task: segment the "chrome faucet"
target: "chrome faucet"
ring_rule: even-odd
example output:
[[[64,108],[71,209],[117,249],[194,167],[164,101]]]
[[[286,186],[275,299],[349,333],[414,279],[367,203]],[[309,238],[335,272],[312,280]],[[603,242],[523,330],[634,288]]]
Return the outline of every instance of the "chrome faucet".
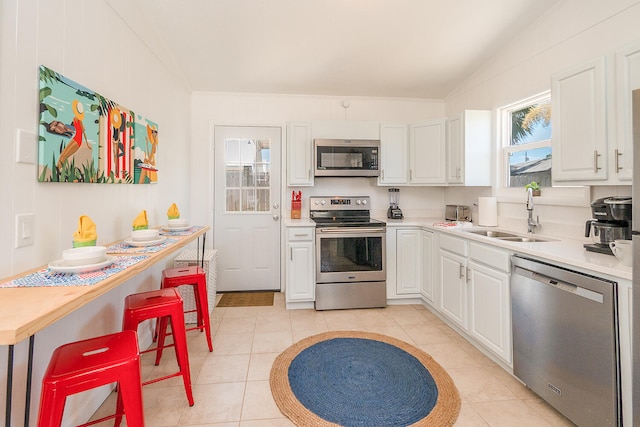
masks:
[[[528,229],[528,233],[534,233],[536,228],[540,226],[538,215],[534,221],[533,216],[533,211],[534,207],[533,198],[533,189],[528,187],[527,192],[527,197],[526,208],[528,212],[528,219],[527,223]]]

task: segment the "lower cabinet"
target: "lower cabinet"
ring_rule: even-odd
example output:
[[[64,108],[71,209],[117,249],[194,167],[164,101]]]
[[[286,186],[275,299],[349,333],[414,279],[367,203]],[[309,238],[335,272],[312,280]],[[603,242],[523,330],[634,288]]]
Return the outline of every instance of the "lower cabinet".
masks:
[[[441,235],[438,256],[440,301],[438,307],[441,313],[451,320],[455,324],[465,331],[468,329],[468,320],[466,270],[466,243],[464,240]],[[464,248],[464,254],[452,252],[452,248],[442,244],[450,239],[454,239],[453,241]]]
[[[510,277],[510,252],[445,234],[440,234],[438,254],[439,284],[439,300],[438,309],[444,316],[495,355],[510,365],[512,361],[511,336]]]
[[[309,302],[312,307],[315,299],[315,284],[314,233],[315,229],[312,227],[290,227],[287,231],[286,256],[286,288],[285,292],[287,305],[288,303]]]
[[[500,358],[510,365],[512,361],[510,292],[510,253],[493,247],[469,242],[469,257],[467,269],[469,312],[469,334]]]
[[[396,230],[396,295],[417,294],[421,293],[421,263],[422,259],[421,248],[421,231],[418,227],[414,229],[400,229]]]
[[[395,229],[389,228],[387,232],[387,298],[394,299],[420,298],[433,305],[434,297],[434,285],[433,250],[434,232],[415,227],[413,228],[399,228]]]

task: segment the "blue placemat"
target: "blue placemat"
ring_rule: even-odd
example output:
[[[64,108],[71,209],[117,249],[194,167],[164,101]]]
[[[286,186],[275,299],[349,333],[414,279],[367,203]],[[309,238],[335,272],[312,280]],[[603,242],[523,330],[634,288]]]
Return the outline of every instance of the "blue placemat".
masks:
[[[191,226],[190,228],[183,230],[173,230],[161,229],[160,233],[161,235],[170,236],[187,236],[193,234],[198,231],[204,228],[204,226]]]
[[[142,254],[145,253],[154,253],[162,250],[178,241],[178,239],[167,238],[165,241],[159,244],[150,246],[132,246],[124,242],[120,242],[112,245],[107,248],[107,253],[137,254],[138,253]]]
[[[93,285],[135,264],[148,258],[148,256],[142,255],[137,255],[133,256],[124,256],[116,257],[114,263],[108,266],[103,269],[92,272],[78,274],[62,273],[54,272],[47,268],[13,280],[8,282],[0,283],[0,288],[19,287],[44,287],[67,286],[82,286]]]

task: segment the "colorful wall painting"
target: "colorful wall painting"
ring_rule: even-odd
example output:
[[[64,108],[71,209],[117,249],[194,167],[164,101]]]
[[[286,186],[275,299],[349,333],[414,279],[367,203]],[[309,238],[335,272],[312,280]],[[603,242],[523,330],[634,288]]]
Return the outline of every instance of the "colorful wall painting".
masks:
[[[38,181],[43,182],[139,183],[157,183],[156,157],[158,140],[158,125],[124,107],[46,67],[40,66],[40,114],[38,160]],[[140,139],[136,141],[137,134]]]
[[[134,160],[134,166],[135,182],[140,184],[157,182],[157,169],[156,157],[158,141],[158,125],[138,115],[137,115],[134,123],[136,138]]]

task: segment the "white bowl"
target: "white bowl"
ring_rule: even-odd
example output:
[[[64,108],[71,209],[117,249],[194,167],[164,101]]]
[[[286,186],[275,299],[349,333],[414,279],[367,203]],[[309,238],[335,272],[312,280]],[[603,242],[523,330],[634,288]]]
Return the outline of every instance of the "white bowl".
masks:
[[[142,241],[155,240],[159,238],[159,229],[144,229],[140,230],[132,230],[132,239],[136,241]]]
[[[182,227],[186,226],[187,224],[187,220],[183,218],[179,218],[175,219],[168,219],[168,223],[167,224],[169,228]]]
[[[86,246],[82,247],[78,247],[65,250],[62,253],[62,258],[66,266],[70,266],[89,265],[98,263],[104,261],[106,258],[106,247],[102,246]]]

